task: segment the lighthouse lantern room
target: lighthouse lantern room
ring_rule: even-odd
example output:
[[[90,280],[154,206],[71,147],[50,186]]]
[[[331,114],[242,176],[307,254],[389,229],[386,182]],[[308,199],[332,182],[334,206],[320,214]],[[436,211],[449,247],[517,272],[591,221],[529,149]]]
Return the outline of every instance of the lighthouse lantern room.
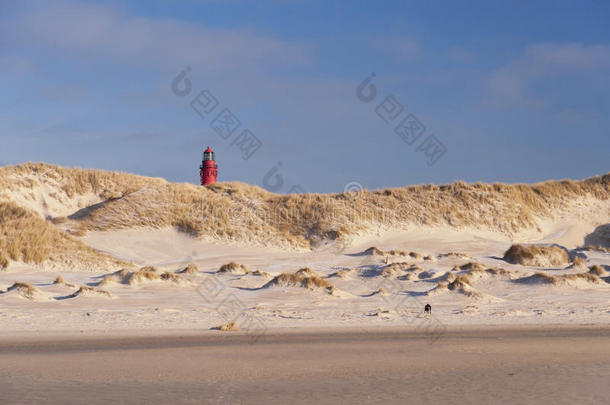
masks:
[[[215,162],[214,153],[209,146],[203,153],[203,158],[202,163],[200,167],[200,175],[201,185],[203,186],[215,183],[217,182],[218,167]]]

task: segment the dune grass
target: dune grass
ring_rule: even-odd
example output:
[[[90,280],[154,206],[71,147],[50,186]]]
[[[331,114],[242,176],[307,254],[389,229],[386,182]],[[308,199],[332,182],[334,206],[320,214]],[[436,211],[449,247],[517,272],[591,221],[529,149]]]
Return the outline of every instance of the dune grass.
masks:
[[[312,290],[323,289],[330,293],[334,290],[334,286],[332,285],[326,280],[322,278],[310,269],[305,268],[293,273],[283,273],[275,277],[262,287],[269,287],[275,285],[285,287],[299,287]]]
[[[117,283],[126,284],[131,286],[135,286],[146,282],[157,281],[167,281],[177,283],[188,283],[188,279],[179,274],[171,272],[162,272],[155,267],[149,266],[145,266],[136,271],[131,271],[124,269],[104,276],[97,285],[98,287],[111,285]]]
[[[356,233],[381,226],[403,228],[409,224],[485,228],[511,235],[525,228],[535,228],[540,218],[549,217],[564,209],[568,201],[588,197],[606,201],[610,196],[610,174],[579,181],[550,181],[531,185],[517,184],[469,184],[461,182],[445,185],[427,185],[340,194],[301,194],[279,195],[268,192],[258,187],[235,182],[216,184],[208,187],[169,183],[164,180],[98,170],[73,169],[39,163],[29,163],[24,165],[0,167],[0,200],[10,198],[7,193],[28,194],[43,183],[55,187],[58,201],[89,193],[97,195],[105,204],[74,220],[82,230],[109,230],[131,228],[140,226],[157,228],[172,227],[194,236],[295,248],[311,248],[325,241],[347,238]],[[395,256],[409,252],[394,251]]]
[[[569,255],[565,249],[555,245],[550,246],[513,244],[504,254],[504,260],[514,264],[519,264],[527,266],[542,267],[563,266],[569,264]]]
[[[477,262],[470,262],[460,266],[459,267],[460,270],[464,270],[476,272],[479,271],[484,271],[485,267],[481,264]]]
[[[470,278],[466,275],[462,274],[455,277],[455,279],[449,283],[448,282],[447,288],[450,290],[462,290],[465,288],[472,287],[472,282]]]
[[[417,260],[423,260],[425,256],[417,252],[410,252],[399,250],[394,249],[385,251],[378,248],[373,245],[361,253],[367,255],[391,256],[395,256],[410,257]],[[427,256],[429,261],[432,257]]]
[[[200,272],[199,268],[196,264],[192,263],[190,263],[183,269],[178,271],[177,273],[182,274],[197,274]]]
[[[58,230],[52,225],[33,212],[17,205],[12,202],[0,202],[0,268],[7,268],[11,261],[19,261],[29,264],[40,264],[48,260],[59,262],[69,261],[89,267],[103,268],[120,264],[120,262],[89,247],[80,241],[75,239],[66,233]]]
[[[556,285],[561,285],[571,281],[582,281],[590,283],[603,283],[603,282],[598,275],[590,273],[586,273],[566,274],[558,276],[552,275],[542,272],[537,272],[532,275],[514,281],[524,283],[536,283]]]
[[[589,269],[589,274],[590,274],[602,277],[603,276],[607,276],[608,274],[608,272],[600,265],[597,264],[592,266]]]
[[[16,282],[8,288],[6,292],[16,291],[22,296],[28,299],[32,300],[41,292],[31,284],[26,282]]]
[[[216,273],[231,273],[244,274],[248,274],[250,271],[247,266],[233,262],[229,262],[231,263],[223,264]]]
[[[78,290],[68,296],[67,298],[75,298],[81,296],[98,296],[107,298],[111,298],[112,294],[106,290],[98,289],[88,286],[81,286]]]
[[[53,284],[56,285],[60,285],[68,287],[74,287],[74,284],[68,283],[67,283],[61,275],[58,275],[54,281]]]
[[[238,331],[239,329],[237,322],[228,322],[223,324],[216,327],[211,328],[211,329],[218,330],[225,332]]]
[[[576,255],[578,256],[574,256],[572,263],[572,266],[575,268],[586,268],[586,258]]]
[[[610,249],[608,248],[606,248],[600,245],[587,245],[582,249],[592,251],[597,251],[605,253],[610,253]]]

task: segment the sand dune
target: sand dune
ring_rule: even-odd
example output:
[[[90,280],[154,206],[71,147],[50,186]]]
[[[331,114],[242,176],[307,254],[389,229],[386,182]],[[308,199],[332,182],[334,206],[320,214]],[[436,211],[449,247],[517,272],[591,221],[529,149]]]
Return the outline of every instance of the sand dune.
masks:
[[[125,269],[103,276],[101,280],[97,283],[97,287],[108,286],[114,284],[124,284],[132,286],[136,286],[144,283],[160,281],[171,282],[179,284],[185,284],[189,283],[189,280],[180,274],[169,272],[163,272],[155,267],[147,266],[135,271],[130,271]]]
[[[429,296],[441,295],[450,292],[456,293],[478,301],[497,302],[503,301],[502,299],[486,293],[477,290],[473,285],[473,281],[468,274],[455,275],[451,273],[447,278],[447,282],[438,283],[436,287],[426,293]]]
[[[54,281],[53,284],[56,285],[68,287],[72,288],[76,286],[75,285],[70,283],[67,283],[60,274]]]
[[[168,281],[176,283],[188,283],[188,280],[182,276],[171,272],[162,272],[154,267],[148,266],[140,269],[140,270],[126,273],[121,281],[121,283],[133,286],[147,282],[156,281]]]
[[[330,294],[334,293],[335,287],[312,270],[308,268],[303,268],[294,273],[283,273],[275,277],[262,287],[266,288],[274,286],[289,287],[298,287],[318,291],[324,291]]]
[[[67,298],[67,299],[71,298],[84,297],[97,297],[112,298],[112,294],[108,291],[87,286],[81,286],[78,290],[71,294],[62,298]]]
[[[9,287],[6,291],[0,294],[0,298],[1,297],[17,296],[24,299],[32,301],[47,301],[51,299],[48,296],[41,292],[40,290],[29,283],[23,282],[16,282]]]
[[[412,252],[414,251],[409,252],[405,251],[392,249],[385,251],[373,246],[360,253],[366,255],[388,256],[392,256],[407,257],[417,260],[432,260],[432,256],[427,255],[425,256],[417,252]]]
[[[250,271],[247,266],[233,262],[231,262],[221,266],[217,272],[218,273],[225,273],[242,274],[246,274],[250,273]]]
[[[529,245],[514,244],[504,253],[504,259],[510,263],[539,267],[547,267],[564,266],[570,263],[569,256],[566,249],[556,245],[551,246]]]
[[[608,271],[603,267],[600,265],[598,265],[596,264],[589,269],[589,273],[600,277],[609,275]]]
[[[70,169],[44,164],[26,164],[0,168],[0,200],[9,201],[44,218],[66,217],[65,223],[56,225],[79,234],[90,230],[112,230],[139,227],[173,227],[190,235],[210,237],[219,240],[297,248],[313,248],[327,241],[348,240],[359,233],[381,225],[402,230],[413,224],[424,226],[479,227],[510,236],[523,231],[535,231],[543,221],[582,214],[584,222],[588,221],[583,206],[607,205],[610,194],[610,174],[579,181],[550,181],[533,185],[477,184],[456,183],[448,185],[414,186],[376,191],[363,191],[357,195],[331,194],[275,195],[257,187],[239,183],[223,183],[204,188],[186,184],[172,184],[159,179],[95,170]],[[379,254],[404,255],[406,251],[380,249]],[[598,220],[608,222],[610,213],[606,210]]]
[[[513,282],[529,284],[547,284],[559,286],[571,286],[575,287],[582,286],[589,287],[593,284],[603,286],[608,284],[598,276],[590,273],[565,274],[560,276],[555,276],[542,272],[536,272],[534,274],[514,280]]]
[[[15,272],[34,289],[21,284],[0,295],[11,310],[0,309],[0,322],[10,328],[73,328],[81,324],[82,308],[90,302],[100,305],[100,311],[87,320],[91,327],[173,327],[210,329],[227,321],[219,315],[221,306],[231,301],[265,325],[283,327],[310,325],[400,325],[405,313],[420,317],[425,299],[445,324],[471,322],[501,324],[506,322],[595,323],[610,321],[607,299],[609,258],[605,237],[610,217],[610,174],[581,181],[552,181],[533,185],[473,184],[429,185],[347,194],[278,195],[242,183],[227,183],[204,187],[169,183],[164,180],[93,170],[69,169],[43,164],[30,164],[0,169],[0,200],[1,228],[0,249],[0,285],[13,285]],[[49,272],[64,274],[69,284],[61,276],[49,286]],[[64,300],[79,297],[107,298],[110,293],[114,300]],[[86,286],[64,297],[70,290],[75,285]]]
[[[179,274],[198,274],[199,272],[199,267],[194,263],[190,263],[183,269],[176,272]]]
[[[483,278],[496,277],[511,278],[519,273],[515,271],[509,271],[502,268],[473,268],[468,270],[466,274],[472,279]]]
[[[56,229],[51,223],[46,221],[35,213],[13,203],[13,202],[0,202],[0,234],[5,235],[0,240],[0,269],[8,268],[11,262],[22,262],[37,265],[42,265],[43,269],[47,268],[52,269],[51,264],[68,268],[76,267],[80,270],[97,271],[118,266],[124,264],[110,256],[97,251],[86,245],[69,234]]]

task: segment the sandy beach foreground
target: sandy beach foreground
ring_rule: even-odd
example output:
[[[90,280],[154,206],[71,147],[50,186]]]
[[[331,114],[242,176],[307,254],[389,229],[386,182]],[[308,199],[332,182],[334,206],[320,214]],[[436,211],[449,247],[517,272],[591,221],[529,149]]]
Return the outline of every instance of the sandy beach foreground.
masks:
[[[524,329],[456,329],[448,331],[433,344],[426,335],[398,330],[356,331],[269,333],[253,343],[248,336],[240,333],[175,336],[89,336],[78,339],[62,337],[23,340],[4,336],[0,342],[0,390],[3,404],[48,403],[194,403],[229,404],[320,403],[324,404],[361,403],[525,404],[602,404],[610,395],[610,328],[528,328]]]

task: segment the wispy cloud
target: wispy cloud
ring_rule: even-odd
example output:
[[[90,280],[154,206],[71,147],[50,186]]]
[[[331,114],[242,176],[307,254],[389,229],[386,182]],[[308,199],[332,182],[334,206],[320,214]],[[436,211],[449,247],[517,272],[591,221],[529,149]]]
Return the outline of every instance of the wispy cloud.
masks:
[[[212,28],[197,24],[165,18],[152,18],[129,15],[119,8],[106,5],[73,1],[48,2],[35,1],[24,3],[13,19],[0,28],[0,33],[15,46],[37,46],[46,50],[55,50],[79,56],[110,59],[122,62],[139,62],[174,68],[189,62],[209,71],[243,69],[262,69],[279,64],[297,65],[310,62],[311,54],[307,44],[287,41],[250,32]]]
[[[418,42],[411,38],[403,36],[386,36],[384,37],[379,37],[375,38],[370,41],[371,45],[378,50],[390,55],[400,61],[403,61],[415,58],[419,54],[420,46]]]
[[[593,80],[600,75],[607,75],[607,70],[610,66],[610,45],[587,45],[572,43],[570,44],[538,44],[528,47],[520,57],[493,72],[490,76],[488,81],[489,87],[496,99],[501,102],[526,104],[532,106],[544,106],[550,101],[544,94],[535,93],[534,86],[547,79],[552,79],[561,84],[561,78],[576,75],[580,79]]]

